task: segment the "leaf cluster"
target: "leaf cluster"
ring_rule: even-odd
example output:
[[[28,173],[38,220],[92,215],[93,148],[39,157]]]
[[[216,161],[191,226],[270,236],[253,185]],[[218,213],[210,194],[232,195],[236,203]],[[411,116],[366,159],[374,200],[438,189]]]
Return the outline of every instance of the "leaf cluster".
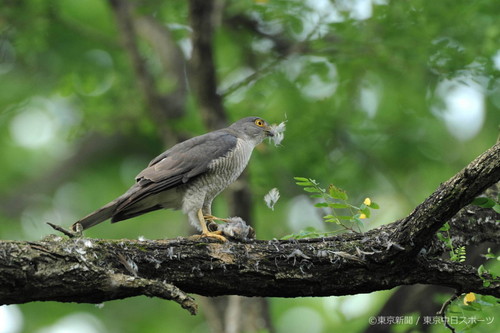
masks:
[[[456,331],[469,332],[473,332],[473,330],[479,326],[485,325],[486,326],[491,325],[494,320],[494,309],[500,305],[500,300],[494,296],[484,295],[479,295],[472,293],[468,293],[456,299],[447,309],[446,318]]]
[[[497,272],[490,270],[492,269],[487,269],[484,264],[483,264],[479,266],[477,271],[479,276],[483,281],[483,285],[486,287],[490,286],[492,282],[497,282],[500,280],[498,275]],[[488,248],[488,252],[484,255],[483,256],[487,261],[489,260],[493,260],[497,262],[500,262],[500,256],[496,255],[497,254],[492,253],[491,248]],[[484,276],[491,276],[491,278],[488,278]]]
[[[479,197],[473,200],[471,204],[475,205],[482,208],[490,208],[494,210],[495,212],[500,214],[500,193],[495,200],[487,197]]]
[[[333,223],[341,227],[341,231],[362,232],[363,228],[363,220],[370,217],[372,209],[379,209],[379,205],[371,200],[370,198],[366,198],[361,204],[355,205],[349,202],[349,197],[346,191],[332,184],[325,189],[314,179],[302,177],[293,177],[297,185],[302,187],[304,191],[308,192],[312,198],[318,201],[313,206],[326,210],[323,219],[325,223]],[[325,236],[332,233],[319,232],[312,229],[303,231],[298,234],[285,236],[299,238]]]

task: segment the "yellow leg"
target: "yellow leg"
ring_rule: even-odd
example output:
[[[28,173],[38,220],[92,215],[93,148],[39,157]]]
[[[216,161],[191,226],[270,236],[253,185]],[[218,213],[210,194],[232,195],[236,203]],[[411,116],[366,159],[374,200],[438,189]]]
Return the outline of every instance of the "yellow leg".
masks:
[[[202,234],[193,236],[193,238],[198,239],[205,237],[211,238],[224,242],[228,240],[225,237],[221,235],[222,233],[221,231],[217,231],[213,232],[209,231],[206,225],[205,218],[200,208],[197,213],[198,217],[202,230]]]
[[[206,215],[202,217],[206,220],[213,220],[211,221],[216,220],[226,222],[228,222],[228,219],[216,217],[212,215]]]

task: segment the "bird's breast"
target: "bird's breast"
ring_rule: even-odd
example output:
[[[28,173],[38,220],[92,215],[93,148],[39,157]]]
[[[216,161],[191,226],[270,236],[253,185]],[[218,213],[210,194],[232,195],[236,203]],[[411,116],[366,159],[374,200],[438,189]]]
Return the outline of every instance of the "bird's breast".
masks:
[[[198,205],[209,203],[222,191],[237,179],[247,165],[254,147],[252,144],[238,138],[235,147],[223,156],[213,160],[208,167],[208,171],[187,184],[186,183],[185,194],[183,201],[183,211],[190,211],[193,205],[199,208]]]
[[[211,162],[209,166],[210,174],[220,179],[218,179],[220,183],[224,184],[224,188],[236,180],[243,171],[247,165],[253,150],[254,146],[239,138],[234,148],[225,155]]]

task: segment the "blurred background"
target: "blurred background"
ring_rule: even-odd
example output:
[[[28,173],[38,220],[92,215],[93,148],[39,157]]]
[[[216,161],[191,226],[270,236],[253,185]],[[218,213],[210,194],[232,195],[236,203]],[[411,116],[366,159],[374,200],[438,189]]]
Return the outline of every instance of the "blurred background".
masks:
[[[355,204],[369,197],[381,206],[366,223],[366,230],[405,216],[440,185],[497,141],[500,118],[500,2],[493,0],[392,1],[388,0],[244,0],[238,1],[0,0],[0,239],[36,241],[53,232],[45,222],[67,226],[123,193],[152,158],[179,141],[225,125],[245,116],[259,115],[271,123],[286,121],[285,138],[279,147],[266,143],[256,148],[244,178],[216,200],[213,213],[218,216],[240,215],[254,225],[259,239],[274,239],[311,227],[327,232],[335,228],[322,222],[322,213],[294,181],[293,176],[310,177],[325,187],[332,183],[346,190]],[[263,300],[258,328],[240,327],[240,331],[321,333],[342,330],[349,332],[448,332],[441,324],[422,325],[423,314],[433,316],[452,291],[418,286],[354,296]],[[210,317],[227,316],[201,301],[201,314],[193,318],[176,304],[161,300],[139,297],[97,305],[44,302],[0,307],[0,332],[221,332]],[[173,238],[191,234],[185,215],[177,211],[158,211],[114,225],[104,223],[86,232],[88,238]],[[392,316],[406,316],[414,322],[398,325],[370,325],[369,318],[376,315],[390,303]],[[457,326],[475,332],[500,331],[500,313],[492,311],[493,322],[473,328],[469,322]],[[282,194],[273,211],[267,207],[262,197],[274,187]],[[475,314],[464,312],[456,316],[469,318]]]

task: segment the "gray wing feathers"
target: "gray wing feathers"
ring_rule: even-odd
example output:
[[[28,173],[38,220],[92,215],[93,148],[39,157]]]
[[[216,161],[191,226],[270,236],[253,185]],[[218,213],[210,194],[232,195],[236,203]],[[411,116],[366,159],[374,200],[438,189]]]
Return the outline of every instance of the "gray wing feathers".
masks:
[[[193,138],[178,144],[151,161],[148,167],[139,173],[136,179],[137,182],[146,181],[151,181],[165,188],[165,183],[175,186],[185,183],[190,179],[199,175],[207,171],[211,162],[216,159],[224,156],[236,146],[237,139],[234,135],[227,133],[223,130],[217,131]]]
[[[169,208],[156,204],[146,206],[144,200],[150,196],[179,186],[208,171],[212,161],[226,155],[236,146],[237,137],[223,129],[187,140],[176,145],[158,156],[150,162],[148,167],[139,173],[136,178],[136,183],[123,195],[75,223],[79,223],[86,229],[110,218],[115,222],[137,216],[150,211],[162,208]]]

